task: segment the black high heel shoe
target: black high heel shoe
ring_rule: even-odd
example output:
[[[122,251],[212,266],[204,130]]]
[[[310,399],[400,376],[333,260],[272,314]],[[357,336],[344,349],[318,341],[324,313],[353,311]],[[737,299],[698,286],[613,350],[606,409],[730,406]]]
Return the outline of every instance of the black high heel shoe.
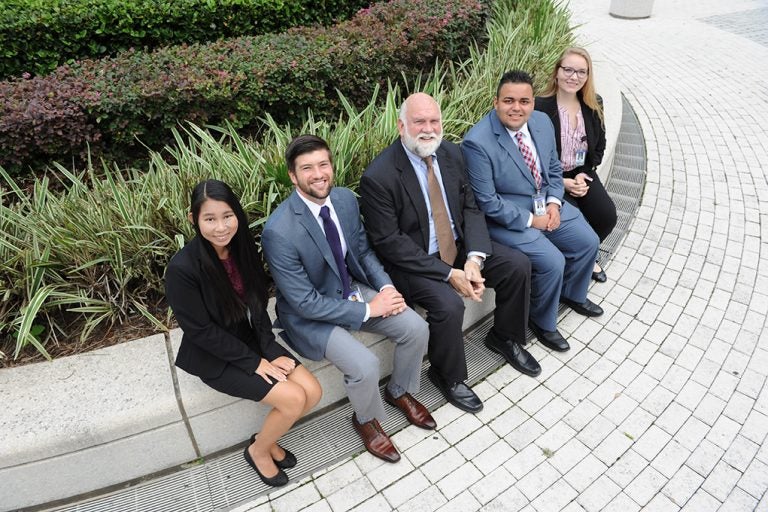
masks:
[[[288,483],[289,479],[285,472],[278,467],[278,473],[274,476],[269,478],[264,476],[259,470],[249,453],[249,447],[246,446],[243,454],[246,461],[258,475],[264,484],[269,486],[278,487],[286,485]]]
[[[297,464],[297,459],[293,453],[282,447],[285,453],[285,457],[281,460],[277,460],[273,458],[273,460],[279,469],[289,469],[295,467]],[[257,434],[253,434],[249,439],[249,446],[254,443]]]

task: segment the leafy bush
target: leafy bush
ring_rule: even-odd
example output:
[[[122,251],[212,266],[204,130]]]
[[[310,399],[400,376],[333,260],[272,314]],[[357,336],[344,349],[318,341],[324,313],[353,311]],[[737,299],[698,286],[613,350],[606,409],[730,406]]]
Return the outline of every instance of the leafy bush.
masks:
[[[142,143],[157,150],[171,141],[169,130],[185,120],[203,124],[231,124],[236,128],[256,129],[258,119],[270,112],[279,123],[301,124],[308,107],[318,116],[337,117],[342,111],[336,90],[343,92],[356,106],[364,106],[376,85],[385,86],[391,80],[402,83],[431,68],[436,60],[459,60],[469,55],[467,42],[482,36],[488,8],[476,0],[395,0],[362,10],[350,20],[329,28],[296,28],[279,35],[234,38],[206,44],[178,45],[147,52],[130,50],[110,59],[80,61],[47,77],[18,79],[0,84],[0,95],[5,98],[0,109],[0,164],[17,174],[26,165],[44,165],[54,158],[76,158],[84,153],[86,141],[94,155],[130,162]],[[39,91],[57,91],[48,103]],[[35,137],[27,138],[31,126],[37,130]],[[65,115],[64,108],[78,113],[74,116]],[[24,141],[21,151],[14,150]]]
[[[56,67],[74,59],[105,56],[133,47],[139,48],[207,41],[236,36],[262,34],[281,31],[293,26],[315,24],[330,24],[337,18],[346,18],[369,2],[365,0],[325,0],[319,3],[302,0],[101,0],[4,0],[0,5],[0,78],[19,76],[24,72],[36,75],[49,73]]]
[[[65,177],[59,192],[52,192],[46,180],[37,181],[31,192],[19,189],[8,174],[0,173],[7,186],[0,203],[0,331],[0,360],[28,353],[30,344],[43,354],[53,350],[57,344],[77,345],[97,323],[118,323],[129,317],[144,316],[160,331],[167,321],[154,307],[162,301],[162,275],[168,260],[193,232],[186,218],[190,189],[203,178],[218,178],[230,183],[239,194],[256,233],[268,214],[292,190],[282,154],[292,136],[300,132],[312,132],[328,140],[333,151],[337,184],[355,188],[365,165],[397,136],[397,110],[403,96],[398,87],[390,87],[379,102],[376,90],[363,109],[357,109],[341,97],[344,113],[337,122],[316,121],[311,114],[298,131],[267,116],[259,142],[245,140],[231,127],[208,131],[191,125],[186,133],[176,135],[176,144],[162,153],[152,153],[148,167],[142,173],[91,169],[76,176],[60,166],[58,170]],[[446,138],[458,141],[466,130],[491,108],[496,83],[503,72],[514,67],[528,70],[536,75],[539,88],[563,49],[574,43],[566,9],[546,0],[498,0],[488,29],[489,43],[483,52],[472,45],[469,59],[461,65],[438,65],[426,81],[408,82],[408,91],[427,91],[441,103]],[[77,337],[60,319],[82,318],[86,327]],[[35,337],[34,325],[46,328]]]

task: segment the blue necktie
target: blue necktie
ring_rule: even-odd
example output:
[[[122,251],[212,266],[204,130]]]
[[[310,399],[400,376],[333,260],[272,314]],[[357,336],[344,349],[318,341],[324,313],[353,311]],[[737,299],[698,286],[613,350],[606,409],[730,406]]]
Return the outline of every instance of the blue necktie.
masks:
[[[351,282],[347,267],[345,262],[339,235],[336,225],[330,215],[330,209],[326,206],[322,206],[320,212],[320,216],[322,220],[326,238],[329,244],[339,271],[343,287],[343,298],[348,298],[351,293]]]

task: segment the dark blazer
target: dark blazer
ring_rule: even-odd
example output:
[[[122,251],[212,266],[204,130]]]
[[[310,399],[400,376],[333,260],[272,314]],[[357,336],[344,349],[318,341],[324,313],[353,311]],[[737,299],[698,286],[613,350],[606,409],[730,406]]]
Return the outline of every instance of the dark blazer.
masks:
[[[603,124],[598,115],[598,113],[585,104],[579,95],[582,114],[584,121],[588,147],[584,166],[591,170],[598,166],[602,161],[606,144],[605,130]],[[548,97],[536,97],[535,102],[535,109],[548,115],[554,127],[556,138],[557,154],[561,156],[561,127],[556,96],[550,96]],[[602,105],[602,100],[598,95],[598,100]]]
[[[196,236],[173,256],[166,270],[165,285],[167,300],[183,332],[183,336],[176,360],[176,365],[189,373],[205,378],[214,378],[220,375],[228,362],[248,373],[254,373],[262,357],[271,360],[284,353],[282,348],[277,344],[265,306],[258,311],[251,311],[252,323],[245,320],[231,326],[224,326],[218,304],[210,288],[203,283],[200,258],[201,240]]]
[[[315,360],[323,359],[330,334],[335,326],[355,330],[361,327],[367,310],[364,303],[350,301],[343,297],[341,279],[330,246],[317,220],[295,190],[271,215],[265,225],[262,236],[262,247],[277,288],[277,309],[280,326],[285,329],[285,340],[303,356]],[[329,196],[337,215],[347,247],[346,261],[351,277],[375,290],[392,283],[370,246],[363,228],[356,198],[350,190],[334,186]]]
[[[361,179],[359,188],[361,208],[371,242],[388,270],[392,268],[444,281],[452,268],[438,258],[428,257],[429,241],[429,222],[426,202],[415,172],[399,138],[375,158],[368,166]],[[472,190],[467,181],[463,157],[457,145],[445,140],[436,151],[437,158],[450,213],[458,233],[457,246],[466,252],[477,251],[490,255],[492,251],[490,239],[483,213],[478,209]]]

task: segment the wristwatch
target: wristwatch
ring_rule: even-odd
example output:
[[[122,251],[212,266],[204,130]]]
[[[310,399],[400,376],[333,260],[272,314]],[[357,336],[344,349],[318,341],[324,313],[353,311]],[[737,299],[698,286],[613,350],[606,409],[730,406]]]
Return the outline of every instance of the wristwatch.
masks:
[[[484,267],[484,259],[479,256],[475,255],[474,255],[467,258],[471,261],[475,262],[479,267],[481,271]]]

